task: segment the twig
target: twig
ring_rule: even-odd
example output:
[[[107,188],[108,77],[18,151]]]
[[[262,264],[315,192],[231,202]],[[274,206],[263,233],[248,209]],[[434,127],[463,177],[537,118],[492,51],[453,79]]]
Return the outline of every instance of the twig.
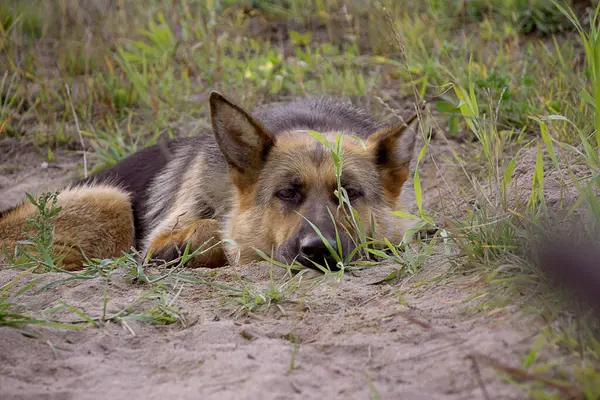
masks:
[[[584,397],[582,389],[575,384],[559,382],[546,375],[531,373],[524,369],[507,366],[492,358],[481,354],[471,354],[466,357],[467,359],[476,360],[506,374],[513,379],[521,382],[532,381],[538,381],[558,391],[563,395],[565,399],[583,399]]]
[[[88,177],[87,158],[85,147],[85,145],[81,131],[76,113],[73,104],[68,84],[65,84],[66,89],[69,100],[70,105],[75,122],[79,138],[83,151],[84,173],[84,177],[86,178]]]
[[[134,337],[136,336],[136,335],[132,328],[128,325],[124,319],[120,319],[119,321],[123,328],[127,331]]]
[[[479,385],[482,391],[484,399],[486,400],[490,400],[490,397],[485,386],[479,366],[475,357],[467,357],[471,360],[472,364],[472,368],[474,372]]]
[[[419,104],[418,108],[422,107],[421,102],[422,104],[423,99],[421,99],[413,79],[412,74],[410,70],[407,56],[405,47],[401,37],[395,28],[392,18],[387,9],[383,6],[383,12],[393,34],[401,55],[409,77],[410,82],[414,92],[416,103]]]

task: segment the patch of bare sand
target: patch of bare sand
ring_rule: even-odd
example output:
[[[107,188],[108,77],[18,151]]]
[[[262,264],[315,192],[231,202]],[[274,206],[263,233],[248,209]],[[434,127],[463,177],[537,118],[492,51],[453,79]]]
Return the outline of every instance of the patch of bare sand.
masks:
[[[69,182],[74,168],[81,162],[81,156],[60,151],[55,154],[55,161],[47,162],[39,153],[31,143],[22,143],[12,138],[5,138],[0,141],[0,213],[26,199],[25,192],[33,194],[46,190],[51,190]]]
[[[89,327],[81,331],[69,331],[30,326],[24,330],[38,336],[39,340],[26,337],[17,329],[0,328],[0,398],[96,399],[101,398],[253,399],[324,398],[364,399],[369,397],[419,399],[485,399],[483,387],[493,399],[518,399],[526,397],[518,389],[503,382],[498,372],[481,365],[476,369],[467,356],[482,353],[508,365],[517,366],[534,339],[541,322],[528,318],[515,319],[515,311],[509,308],[493,314],[475,313],[464,302],[478,286],[471,277],[463,276],[415,285],[411,284],[439,275],[448,267],[443,254],[431,257],[420,274],[404,282],[396,281],[374,285],[394,268],[384,265],[345,275],[340,284],[330,281],[309,290],[308,280],[291,302],[258,310],[250,317],[234,318],[228,301],[219,289],[197,284],[185,284],[176,303],[185,315],[188,325],[157,326],[132,319],[126,319],[131,331],[118,324],[110,324],[103,329]],[[79,318],[66,310],[50,313],[51,308],[64,301],[95,317],[102,315],[104,286],[100,278],[58,285],[36,295],[21,295],[18,301],[30,312],[66,322]],[[422,172],[426,207],[440,210],[442,202],[457,198],[459,175],[441,156],[437,162],[424,161]],[[241,268],[225,268],[214,272],[199,270],[195,273],[214,282],[236,284],[242,277],[257,287],[267,287],[269,279],[268,268],[264,263]],[[108,315],[118,312],[148,290],[148,286],[131,282],[119,271],[111,280],[108,292]],[[442,141],[435,141],[430,148],[437,156],[450,154]],[[57,272],[39,275],[40,285],[65,277]],[[0,285],[8,282],[19,272],[10,269],[0,271]],[[296,355],[290,337],[295,337],[299,343]],[[151,302],[139,306],[152,307]]]
[[[384,265],[345,275],[339,284],[332,280],[299,294],[294,303],[282,303],[283,312],[275,307],[255,313],[255,317],[232,318],[230,309],[219,290],[197,285],[186,284],[177,303],[185,313],[189,326],[155,326],[129,319],[128,323],[135,335],[114,323],[103,329],[91,328],[81,331],[61,331],[43,328],[28,328],[42,339],[36,340],[23,336],[19,330],[3,328],[0,344],[0,398],[149,398],[270,398],[369,398],[375,391],[383,398],[440,399],[476,399],[485,397],[469,355],[484,354],[511,365],[517,365],[535,330],[529,320],[512,321],[504,317],[465,313],[465,305],[459,302],[467,297],[472,283],[463,278],[411,288],[407,285],[402,295],[408,306],[400,304],[397,293],[401,288],[398,283],[373,285],[390,272],[391,267]],[[50,308],[64,300],[93,316],[102,315],[103,283],[98,279],[82,283],[56,286],[33,297],[25,297],[21,300],[32,311],[47,316]],[[108,315],[117,312],[149,288],[116,276],[110,285]],[[240,275],[262,288],[268,284],[268,267],[262,263],[240,269],[230,268],[219,271],[210,280],[225,283],[238,281]],[[483,385],[494,398],[518,399],[524,397],[516,388],[502,383],[495,371],[481,367]],[[0,282],[5,283],[18,273],[13,270],[0,271]],[[73,321],[79,317],[67,312],[52,315],[62,321]],[[432,259],[428,273],[444,264],[443,258]],[[41,279],[48,282],[61,278],[61,274],[47,273]],[[299,343],[292,368],[293,345],[289,337],[295,337]]]

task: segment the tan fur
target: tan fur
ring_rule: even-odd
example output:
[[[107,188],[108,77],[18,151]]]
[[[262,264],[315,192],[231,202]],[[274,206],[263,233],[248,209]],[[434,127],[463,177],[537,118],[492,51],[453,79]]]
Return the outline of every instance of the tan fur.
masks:
[[[121,256],[123,252],[128,252],[133,244],[133,219],[129,197],[127,193],[115,187],[106,185],[101,185],[92,187],[78,187],[65,189],[58,196],[57,206],[62,208],[61,212],[52,221],[54,228],[54,254],[64,254],[63,264],[65,269],[70,270],[82,269],[84,258],[83,254],[89,258],[112,258]],[[30,202],[26,202],[16,208],[0,219],[0,249],[7,248],[10,255],[17,241],[25,239],[25,220],[34,216],[39,212]],[[3,251],[0,257],[0,263],[7,263]]]
[[[269,255],[295,232],[302,221],[302,215],[295,214],[284,218],[276,207],[270,207],[262,214],[253,203],[255,192],[247,189],[245,194],[237,193],[232,212],[221,234],[236,244],[225,244],[226,252],[231,260],[236,253],[241,252],[240,264],[263,259],[254,249],[260,249]],[[375,240],[381,241],[385,238],[394,243],[400,243],[405,233],[415,224],[412,220],[392,215],[391,211],[405,210],[400,202],[402,186],[409,174],[408,164],[399,173],[392,176],[383,175],[385,199],[388,205],[376,208],[371,204],[360,203],[354,206],[365,231],[369,231],[371,218],[373,217],[376,236]],[[361,177],[361,168],[375,157],[373,147],[376,140],[367,141],[366,149],[357,141],[344,132],[332,132],[324,135],[331,144],[335,143],[336,136],[344,134],[343,149],[343,169],[355,172],[356,176]],[[333,158],[327,157],[324,164],[317,169],[307,161],[298,161],[305,166],[302,171],[302,178],[325,191],[336,184]],[[306,132],[291,132],[278,138],[273,151],[284,153],[314,146],[316,140]],[[347,221],[334,209],[332,210],[340,229],[351,229]],[[276,171],[274,171],[272,180],[277,180]],[[386,170],[381,174],[388,174]]]

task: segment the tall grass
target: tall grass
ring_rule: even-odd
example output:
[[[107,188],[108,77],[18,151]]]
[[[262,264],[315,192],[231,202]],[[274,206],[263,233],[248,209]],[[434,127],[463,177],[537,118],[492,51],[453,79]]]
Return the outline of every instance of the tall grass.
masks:
[[[595,321],[579,316],[576,329],[551,328],[557,324],[563,326],[569,307],[559,301],[562,297],[548,281],[531,255],[535,234],[544,229],[563,229],[571,214],[582,206],[588,210],[592,226],[599,219],[598,174],[597,85],[597,56],[599,48],[597,18],[599,6],[594,10],[589,31],[585,30],[571,9],[556,3],[557,8],[563,12],[576,26],[585,50],[587,70],[574,92],[579,94],[571,110],[578,110],[577,121],[585,114],[588,106],[593,106],[594,124],[584,123],[580,125],[566,116],[552,111],[528,116],[537,124],[538,136],[526,140],[526,145],[515,148],[514,131],[500,128],[503,96],[498,99],[495,107],[492,102],[482,108],[472,80],[473,62],[466,67],[468,83],[464,86],[457,80],[453,85],[458,102],[457,108],[482,150],[485,175],[483,185],[474,184],[473,190],[476,195],[475,208],[467,213],[467,219],[456,221],[460,233],[452,237],[462,249],[472,267],[484,276],[490,287],[483,295],[486,299],[484,307],[498,307],[522,297],[535,308],[540,307],[551,325],[540,336],[537,347],[531,349],[523,366],[522,377],[517,370],[507,373],[515,383],[523,387],[535,398],[546,398],[568,393],[590,399],[598,397],[597,380],[600,376],[598,361],[597,326]],[[550,361],[543,361],[539,354],[557,343],[568,357],[579,359],[580,367],[568,371]],[[549,189],[546,181],[551,174],[561,187],[552,189],[568,192],[568,186],[576,187],[578,195],[548,204]],[[533,153],[532,164],[527,174],[529,180],[514,181],[515,168],[527,153]],[[530,187],[518,187],[526,181],[530,181]],[[584,169],[574,170],[574,163]],[[522,303],[526,310],[530,308],[526,303]],[[524,193],[526,198],[519,202]]]

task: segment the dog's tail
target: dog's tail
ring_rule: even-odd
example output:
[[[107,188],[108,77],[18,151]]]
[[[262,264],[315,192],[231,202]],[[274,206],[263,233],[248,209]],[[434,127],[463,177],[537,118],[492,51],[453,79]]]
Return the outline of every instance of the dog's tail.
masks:
[[[82,269],[85,258],[111,258],[121,256],[123,251],[128,251],[134,242],[134,224],[130,194],[114,185],[106,184],[99,185],[80,185],[67,187],[58,194],[55,206],[61,210],[48,221],[53,233],[53,239],[48,250],[62,259],[62,268],[69,270]],[[39,209],[29,201],[25,202],[9,210],[3,211],[0,217],[0,266],[7,266],[17,246],[28,248],[28,244],[18,244],[18,242],[39,234],[27,221],[41,214]]]

